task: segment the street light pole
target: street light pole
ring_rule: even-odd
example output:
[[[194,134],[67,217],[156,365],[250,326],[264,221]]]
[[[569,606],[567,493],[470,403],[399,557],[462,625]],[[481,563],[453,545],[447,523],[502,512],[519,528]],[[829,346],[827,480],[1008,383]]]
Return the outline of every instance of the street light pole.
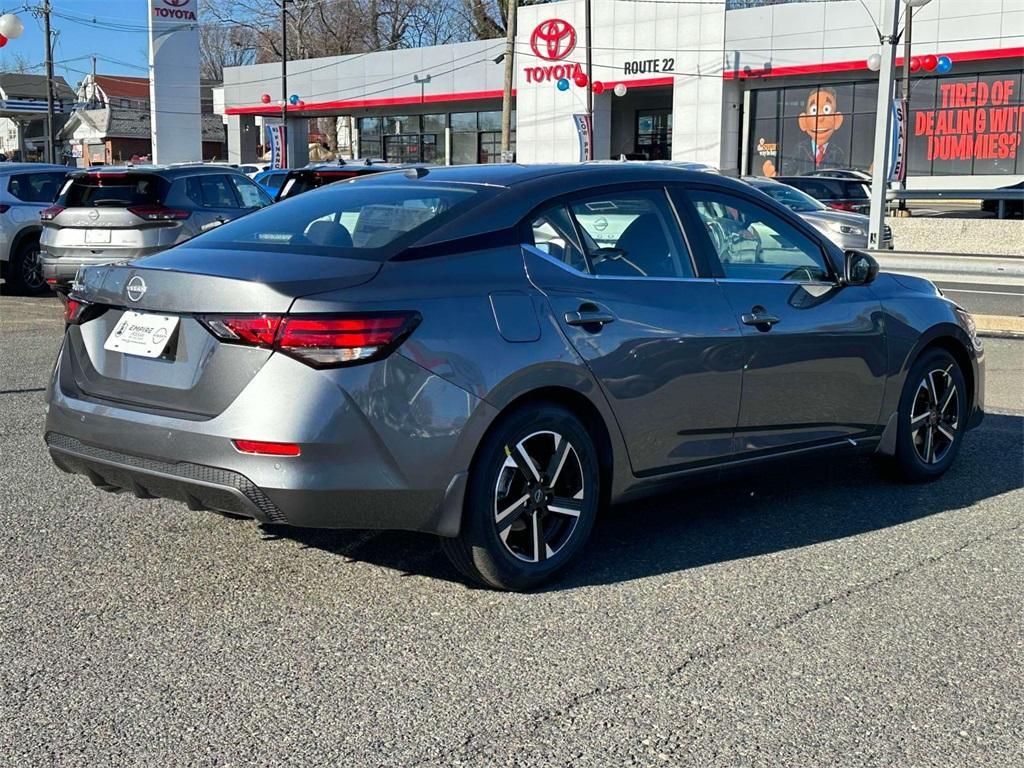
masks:
[[[50,0],[44,0],[42,7],[42,12],[44,19],[45,53],[47,107],[46,120],[46,145],[44,157],[47,163],[54,163],[55,138],[54,133],[54,110],[53,83],[54,79],[50,19]]]
[[[281,119],[282,123],[281,136],[281,168],[288,168],[287,127],[287,111],[288,99],[287,76],[287,0],[281,0],[281,29],[282,39],[281,62]]]
[[[876,110],[875,139],[873,159],[870,205],[868,248],[875,249],[880,248],[885,221],[887,184],[891,150],[892,114],[892,100],[896,54],[896,46],[899,40],[899,30],[900,12],[898,0],[884,0],[884,9],[881,19],[882,23],[888,25],[888,33],[882,32],[880,36],[880,56],[879,83]]]

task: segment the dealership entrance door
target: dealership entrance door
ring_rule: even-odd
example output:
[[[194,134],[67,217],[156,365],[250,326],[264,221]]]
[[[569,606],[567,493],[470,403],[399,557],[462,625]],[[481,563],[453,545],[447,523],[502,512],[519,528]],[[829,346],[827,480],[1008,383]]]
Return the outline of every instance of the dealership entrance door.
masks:
[[[671,160],[672,142],[672,86],[644,87],[628,87],[627,93],[620,97],[611,95],[611,158],[616,159],[623,155],[630,159],[655,160]]]

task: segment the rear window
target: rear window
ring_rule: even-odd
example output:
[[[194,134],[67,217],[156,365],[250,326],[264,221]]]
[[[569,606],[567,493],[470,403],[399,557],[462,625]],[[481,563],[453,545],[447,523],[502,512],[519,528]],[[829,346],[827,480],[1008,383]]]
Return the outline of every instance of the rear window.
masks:
[[[62,204],[65,208],[106,206],[113,207],[125,207],[150,204],[158,205],[163,203],[169,184],[163,179],[154,175],[132,174],[108,174],[100,173],[74,177],[64,193]]]
[[[850,199],[856,199],[865,200],[869,199],[869,188],[865,183],[857,181],[847,181],[845,184],[846,194],[845,196]]]
[[[66,176],[65,172],[44,172],[16,174],[11,177],[8,183],[8,192],[16,198],[24,202],[41,203],[52,203],[56,200],[61,184]]]
[[[479,192],[473,189],[426,185],[373,185],[345,184],[287,200],[228,223],[190,241],[186,247],[242,248],[287,253],[297,250],[323,255],[376,260],[384,260],[469,205]]]
[[[285,199],[334,182],[351,178],[362,174],[357,170],[327,170],[323,171],[303,171],[290,174],[278,194],[278,199]]]

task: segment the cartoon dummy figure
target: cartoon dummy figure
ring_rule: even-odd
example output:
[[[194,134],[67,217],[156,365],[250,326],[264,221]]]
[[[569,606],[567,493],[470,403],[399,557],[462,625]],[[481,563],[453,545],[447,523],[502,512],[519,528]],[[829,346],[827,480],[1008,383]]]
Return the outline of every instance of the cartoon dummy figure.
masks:
[[[798,116],[798,126],[808,136],[808,140],[799,140],[794,155],[791,160],[792,167],[787,167],[786,172],[793,174],[802,174],[820,168],[839,168],[847,166],[847,159],[844,150],[836,144],[831,143],[832,136],[840,129],[844,121],[844,115],[838,110],[836,90],[828,87],[820,87],[809,92],[804,111]],[[773,160],[766,160],[762,167],[763,175],[774,178],[778,173]]]

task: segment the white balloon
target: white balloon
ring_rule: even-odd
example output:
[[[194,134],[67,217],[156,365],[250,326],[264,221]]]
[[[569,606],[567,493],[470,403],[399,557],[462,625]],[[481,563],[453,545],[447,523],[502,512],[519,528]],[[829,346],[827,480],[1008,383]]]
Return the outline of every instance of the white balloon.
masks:
[[[9,39],[15,39],[21,36],[24,30],[24,25],[18,16],[9,13],[0,16],[0,34]]]
[[[628,91],[627,86],[623,83],[617,83],[614,88],[614,94],[619,97],[625,96]]]
[[[875,53],[869,56],[866,61],[867,67],[870,71],[879,71],[881,64],[881,54]]]

